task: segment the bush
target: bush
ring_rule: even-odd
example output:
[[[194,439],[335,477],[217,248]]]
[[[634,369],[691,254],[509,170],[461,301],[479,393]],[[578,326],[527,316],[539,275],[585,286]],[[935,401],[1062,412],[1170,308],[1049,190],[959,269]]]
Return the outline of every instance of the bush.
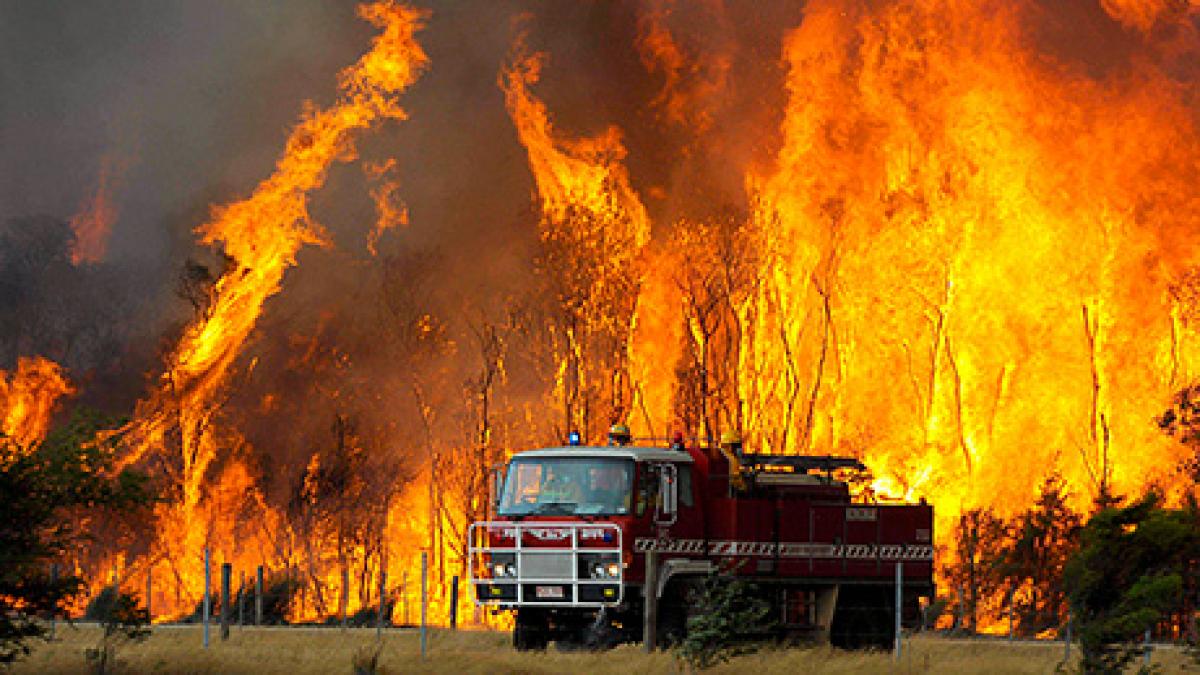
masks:
[[[1082,670],[1089,673],[1120,673],[1142,654],[1143,633],[1183,606],[1184,590],[1195,583],[1196,565],[1200,558],[1200,514],[1193,509],[1173,510],[1160,508],[1158,496],[1148,495],[1132,505],[1121,508],[1107,507],[1096,513],[1082,530],[1080,548],[1069,558],[1064,575],[1083,655]]]
[[[93,617],[103,624],[103,632],[97,647],[86,651],[85,655],[95,675],[105,675],[112,672],[116,665],[118,649],[127,643],[144,641],[150,634],[148,609],[140,606],[136,596],[119,592],[113,587],[108,587],[98,595],[89,606],[89,611],[93,611]]]
[[[365,606],[361,608],[348,617],[348,625],[355,627],[371,627],[375,626],[378,618],[378,604]],[[384,608],[384,626],[392,626],[391,618],[394,605],[394,601],[388,601]]]
[[[294,598],[301,588],[302,583],[283,575],[267,577],[263,597],[263,625],[283,625],[288,623],[287,617]],[[254,587],[249,585],[238,593],[245,593],[245,619],[247,623],[254,623]],[[181,623],[198,623],[202,622],[203,598],[196,605],[192,613],[180,619]],[[220,622],[220,595],[213,593],[210,602],[210,622]],[[230,599],[232,611],[231,619],[236,621],[239,594],[234,593]]]
[[[687,621],[687,635],[678,648],[678,655],[694,669],[706,669],[735,657],[756,651],[759,645],[753,640],[771,632],[774,626],[767,619],[770,612],[770,605],[758,596],[755,587],[750,583],[714,572],[705,579],[691,601],[691,615]]]
[[[379,664],[379,660],[382,649],[382,645],[377,644],[373,646],[364,646],[357,649],[352,659],[352,667],[354,675],[383,675],[386,673]]]
[[[112,615],[114,609],[119,595],[115,586],[104,586],[88,603],[85,610],[83,619],[88,621],[103,622]]]
[[[302,582],[284,575],[276,575],[268,578],[265,583],[263,598],[263,624],[268,625],[280,625],[288,623],[287,617],[296,594],[298,593],[302,586]],[[252,602],[247,605],[253,607]]]

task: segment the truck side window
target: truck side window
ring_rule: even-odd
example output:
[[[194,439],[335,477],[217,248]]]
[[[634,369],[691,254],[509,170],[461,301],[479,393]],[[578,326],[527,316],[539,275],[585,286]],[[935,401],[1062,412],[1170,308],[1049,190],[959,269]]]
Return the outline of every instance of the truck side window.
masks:
[[[640,469],[636,495],[636,516],[643,516],[648,507],[652,510],[658,506],[659,473],[658,469],[648,466],[644,466]],[[691,466],[687,465],[677,465],[678,487],[678,502],[681,507],[690,507],[694,506]]]
[[[657,508],[658,498],[659,470],[649,465],[639,466],[636,494],[636,515],[641,516],[645,514],[648,508],[652,511]]]
[[[689,465],[679,465],[677,469],[678,479],[678,502],[681,507],[692,507],[694,504],[692,478],[692,467]]]

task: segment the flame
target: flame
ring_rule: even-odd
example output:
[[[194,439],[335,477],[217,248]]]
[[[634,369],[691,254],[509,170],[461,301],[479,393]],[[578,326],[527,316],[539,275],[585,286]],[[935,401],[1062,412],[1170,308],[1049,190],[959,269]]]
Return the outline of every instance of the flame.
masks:
[[[393,176],[397,166],[395,159],[389,159],[381,163],[364,163],[363,167],[364,175],[376,184],[370,191],[370,195],[375,203],[377,214],[377,219],[372,231],[368,234],[367,247],[372,256],[377,255],[377,243],[386,230],[408,223],[408,213],[403,204],[398,202],[399,180]]]
[[[615,337],[618,344],[628,345],[626,338],[635,322],[639,262],[650,239],[650,222],[645,208],[631,185],[623,160],[626,153],[619,128],[612,126],[592,138],[570,138],[556,132],[545,104],[534,96],[529,88],[539,81],[546,54],[527,52],[522,38],[517,40],[510,65],[502,72],[500,84],[520,142],[525,147],[541,205],[541,239],[550,245],[565,245],[571,269],[551,272],[564,290],[558,291],[570,316],[557,329],[561,331],[554,391],[547,405],[583,398],[566,424],[590,438],[599,427],[615,422],[590,416],[588,400],[608,399],[613,417],[628,418],[637,395],[638,383],[627,383],[622,376],[640,370],[627,348],[619,353],[608,372],[596,363],[614,356],[592,351],[602,337]],[[574,276],[585,269],[585,276]]]
[[[1136,492],[1157,478],[1169,480],[1181,451],[1158,432],[1151,418],[1167,405],[1172,391],[1195,377],[1194,326],[1183,326],[1171,290],[1196,263],[1194,235],[1179,226],[1200,218],[1200,203],[1190,185],[1200,178],[1200,141],[1192,112],[1169,78],[1146,64],[1102,80],[1028,55],[1019,5],[985,12],[974,5],[939,1],[885,4],[873,11],[824,0],[808,4],[804,20],[784,41],[788,94],[780,148],[773,166],[751,171],[747,180],[764,249],[761,290],[745,308],[754,336],[780,336],[744,342],[748,368],[759,374],[741,390],[756,423],[749,434],[774,450],[861,455],[880,477],[874,489],[903,498],[925,495],[938,506],[940,536],[947,537],[960,508],[987,507],[1007,516],[1031,504],[1041,477],[1058,470],[1071,487],[1076,508],[1084,509],[1103,483],[1116,494]],[[1141,26],[1168,3],[1105,2]]]
[[[502,73],[501,86],[520,141],[527,151],[547,225],[564,221],[571,208],[577,208],[610,221],[627,220],[628,224],[614,243],[613,254],[621,255],[620,246],[643,247],[649,239],[649,220],[644,207],[630,184],[628,174],[622,162],[626,154],[619,129],[614,125],[592,138],[569,138],[556,134],[545,104],[533,96],[529,89],[539,81],[546,57],[544,53],[527,53],[523,43],[518,40],[511,65]]]
[[[861,456],[877,475],[869,491],[885,499],[927,498],[937,506],[939,543],[945,543],[961,511],[979,506],[1008,517],[1032,505],[1042,478],[1055,471],[1064,477],[1075,508],[1084,512],[1101,492],[1133,494],[1152,484],[1177,485],[1173,472],[1185,450],[1159,432],[1152,418],[1168,406],[1173,392],[1200,375],[1195,314],[1196,222],[1200,222],[1200,144],[1193,93],[1155,60],[1197,53],[1196,2],[1104,0],[1103,11],[1147,40],[1170,24],[1169,47],[1105,73],[1036,53],[1031,27],[1039,20],[1035,3],[989,5],[933,0],[873,3],[813,0],[783,44],[786,100],[773,161],[748,168],[744,179],[753,222],[740,242],[756,267],[757,282],[729,313],[738,322],[737,389],[724,403],[737,411],[749,446],[761,451]],[[555,137],[546,107],[527,90],[540,76],[544,55],[519,58],[503,77],[506,99],[549,222],[560,223],[571,208],[602,211],[617,204],[642,217],[623,169],[616,131],[580,142]],[[702,341],[670,269],[688,259],[654,247],[647,237],[640,255],[656,264],[637,266],[639,297],[627,353],[639,380],[671,379],[681,334]],[[672,124],[688,124],[700,143],[722,143],[699,116],[719,93],[688,97],[682,84],[698,60],[668,28],[673,3],[661,2],[644,17],[639,44],[645,66],[665,79],[657,104]],[[677,221],[677,242],[702,236],[704,222]],[[660,391],[646,400],[672,400]]]
[[[1151,31],[1160,22],[1176,21],[1182,24],[1188,17],[1200,14],[1200,0],[1185,0],[1181,2],[1177,0],[1101,0],[1101,4],[1105,11],[1125,25],[1135,28],[1144,33]]]
[[[128,163],[111,155],[103,158],[93,192],[81,206],[79,211],[71,218],[69,224],[75,236],[70,252],[72,263],[77,266],[86,262],[97,263],[103,259],[107,248],[107,240],[118,213],[113,194],[121,185]]]
[[[517,42],[498,82],[535,184],[541,242],[590,276],[559,279],[570,317],[550,327],[554,378],[543,402],[512,413],[531,428],[573,396],[590,396],[643,435],[686,422],[698,436],[737,426],[752,451],[854,455],[875,471],[868,498],[929,501],[938,507],[937,543],[945,545],[962,510],[984,506],[1005,517],[1030,506],[1044,475],[1061,473],[1079,510],[1102,491],[1131,493],[1170,477],[1183,451],[1157,431],[1151,418],[1168,405],[1172,392],[1200,375],[1197,322],[1200,149],[1193,93],[1155,59],[1170,59],[1196,43],[1195,0],[1101,0],[1128,39],[1153,43],[1166,33],[1174,46],[1103,73],[1037,52],[1030,29],[1036,3],[810,1],[783,43],[781,69],[787,99],[777,129],[755,129],[745,146],[774,148],[770,162],[732,168],[745,190],[748,218],[653,222],[625,164],[628,148],[617,123],[592,137],[565,134],[536,93],[549,57]],[[334,105],[306,108],[272,174],[247,199],[215,209],[198,234],[230,256],[230,268],[217,280],[211,305],[185,331],[158,386],[128,428],[125,464],[159,459],[178,489],[178,501],[158,513],[163,532],[154,555],[140,564],[171,568],[177,608],[195,600],[202,584],[194,561],[206,544],[233,560],[306,559],[303,577],[316,592],[294,609],[294,619],[328,616],[346,559],[383,567],[415,608],[419,548],[430,550],[436,599],[463,560],[453,549],[468,517],[450,507],[479,494],[456,494],[436,469],[436,458],[386,512],[380,556],[312,539],[262,496],[251,471],[236,459],[247,440],[221,425],[221,409],[245,345],[304,245],[327,246],[328,238],[307,210],[334,163],[355,160],[357,137],[384,121],[405,118],[396,100],[428,63],[413,37],[424,15],[389,1],[362,6],[360,14],[382,30],[367,55],[341,75]],[[684,4],[659,0],[641,17],[637,46],[644,67],[663,81],[652,103],[674,135],[687,130],[686,162],[753,155],[756,150],[734,148],[724,125],[735,54],[731,43],[694,41],[674,19]],[[366,242],[373,255],[384,231],[406,221],[392,161],[363,165],[379,217]],[[721,414],[694,415],[677,371],[690,358],[703,364],[699,392],[714,399]],[[753,281],[710,293],[723,263],[747,266]],[[351,611],[372,601],[370,573],[356,579]],[[584,405],[564,422],[592,437],[597,426]],[[262,515],[251,530],[227,515],[243,510]],[[700,9],[721,25],[723,5],[710,1]],[[306,475],[315,482],[324,458],[312,454]],[[257,402],[264,412],[280,405],[277,393]],[[16,410],[6,382],[0,411]],[[720,301],[716,323],[701,305]]]
[[[266,300],[280,290],[284,272],[295,264],[298,251],[305,245],[329,245],[324,230],[308,215],[308,195],[322,187],[332,163],[356,159],[355,137],[383,121],[405,119],[406,115],[395,97],[415,81],[429,60],[413,36],[423,23],[425,13],[388,1],[360,5],[359,15],[381,30],[368,52],[354,65],[339,73],[339,95],[334,105],[321,109],[308,104],[300,121],[292,131],[273,173],[246,199],[213,209],[211,220],[197,229],[202,244],[220,245],[232,264],[216,283],[211,307],[184,332],[158,390],[139,406],[126,438],[130,448],[122,465],[140,461],[145,455],[175,446],[178,450],[179,501],[161,514],[164,524],[161,546],[172,561],[191,560],[218,535],[218,493],[240,494],[219,481],[217,489],[210,488],[210,469],[222,447],[238,447],[238,438],[213,427],[234,363],[258,321]],[[180,574],[185,596],[195,598],[203,582],[194,573]],[[221,470],[229,476],[239,475],[236,460]],[[225,555],[234,555],[229,532],[224,534]]]
[[[672,32],[671,23],[676,11],[674,0],[657,0],[639,17],[637,47],[643,63],[649,72],[661,75],[663,80],[662,89],[651,103],[669,123],[685,127],[700,143],[713,141],[708,133],[716,120],[716,110],[729,86],[733,46],[727,40],[716,40],[710,35],[701,35],[696,41],[704,46],[701,50],[690,50],[682,37]],[[722,3],[700,3],[694,8],[723,27],[727,20]]]
[[[52,414],[58,401],[63,397],[72,395],[76,391],[66,378],[61,367],[51,361],[41,357],[19,357],[15,371],[10,374],[0,369],[0,437],[10,438],[21,448],[27,448],[43,439],[49,429]]]

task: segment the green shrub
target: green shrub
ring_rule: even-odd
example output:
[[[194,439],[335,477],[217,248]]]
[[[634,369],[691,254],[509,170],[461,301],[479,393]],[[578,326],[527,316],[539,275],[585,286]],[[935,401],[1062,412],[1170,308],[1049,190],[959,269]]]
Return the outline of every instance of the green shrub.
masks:
[[[100,641],[96,647],[85,652],[85,656],[96,675],[106,675],[112,672],[116,666],[118,649],[127,643],[144,641],[151,634],[148,609],[140,606],[137,596],[118,592],[114,587],[110,587],[96,597],[89,606],[89,610],[94,610],[93,617],[102,623],[103,631]],[[97,602],[101,597],[105,598],[103,602]]]
[[[677,649],[678,656],[695,669],[706,669],[737,656],[757,651],[763,636],[771,633],[773,625],[768,619],[770,605],[757,595],[757,589],[751,584],[742,580],[713,573],[706,578],[690,600],[691,609],[687,624],[687,634]]]

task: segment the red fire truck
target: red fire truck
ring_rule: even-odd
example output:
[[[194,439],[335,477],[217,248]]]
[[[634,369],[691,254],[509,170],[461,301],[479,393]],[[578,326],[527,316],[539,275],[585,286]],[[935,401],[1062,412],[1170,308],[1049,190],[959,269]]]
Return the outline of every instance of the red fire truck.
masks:
[[[773,629],[782,638],[828,641],[840,647],[885,646],[893,639],[896,615],[910,628],[920,622],[920,598],[933,596],[933,513],[929,504],[854,503],[842,474],[866,469],[858,460],[842,457],[746,454],[735,439],[724,439],[720,445],[685,447],[681,439],[655,446],[634,444],[620,428],[607,446],[581,446],[573,433],[570,445],[517,453],[497,481],[496,519],[470,526],[470,577],[478,605],[515,612],[514,647],[541,650],[550,642],[595,648],[643,639],[646,617],[651,617],[658,643],[672,644],[686,636],[688,614],[706,584],[734,578],[750,581],[748,588],[771,607]]]

